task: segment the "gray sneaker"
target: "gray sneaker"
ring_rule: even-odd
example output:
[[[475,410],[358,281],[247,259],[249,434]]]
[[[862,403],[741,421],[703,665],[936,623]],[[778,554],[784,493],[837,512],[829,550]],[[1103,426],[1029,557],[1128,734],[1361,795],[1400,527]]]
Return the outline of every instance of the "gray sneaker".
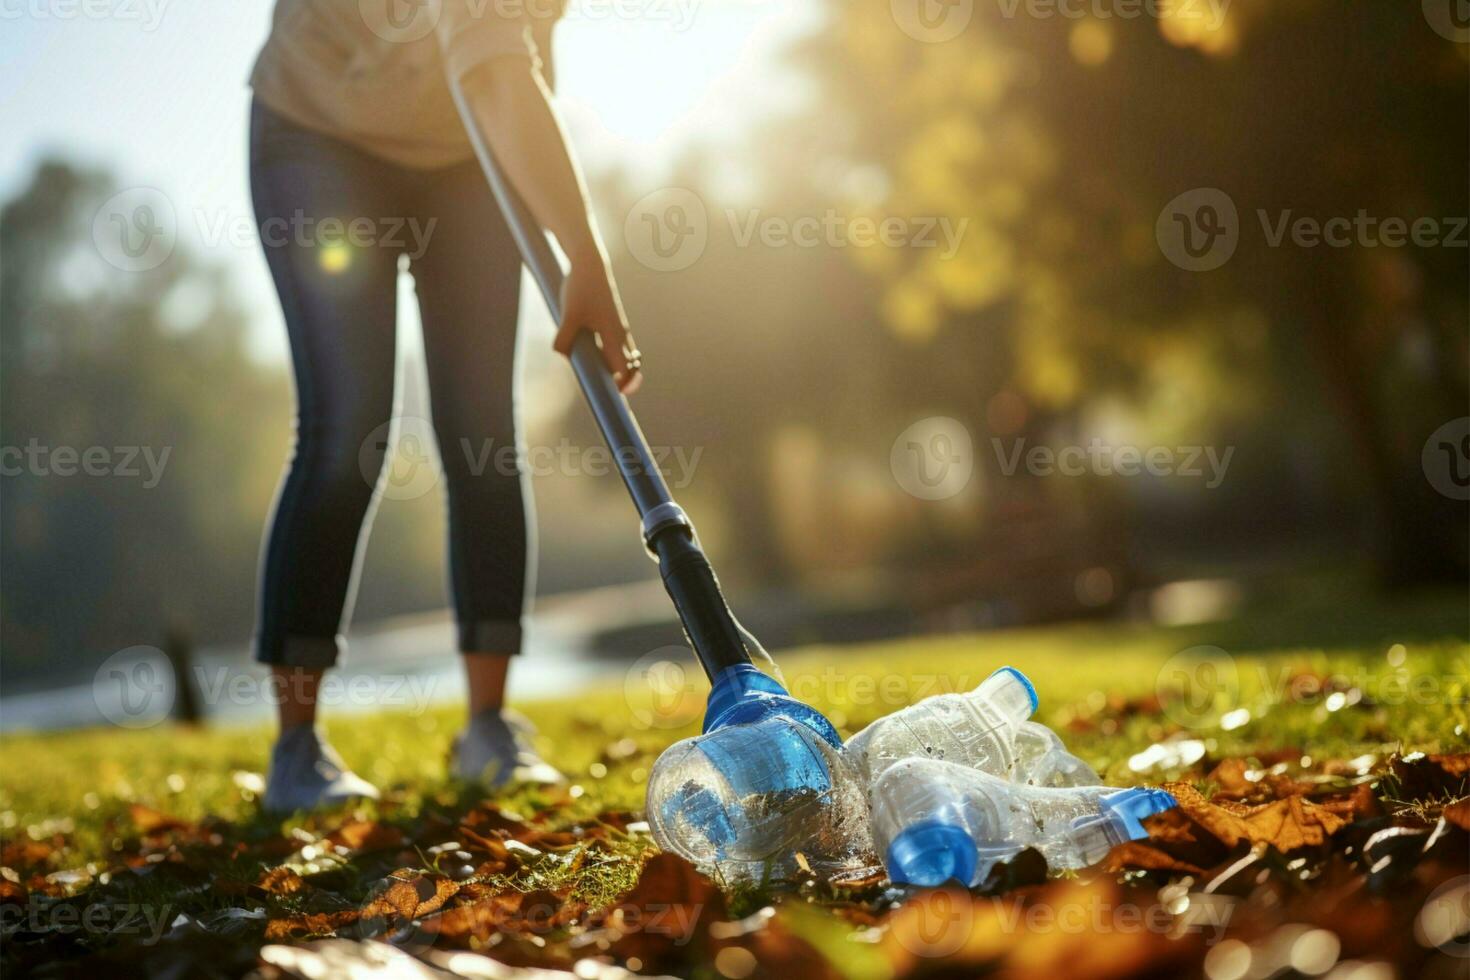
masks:
[[[513,712],[490,709],[473,716],[464,730],[455,738],[451,755],[451,772],[454,777],[464,781],[480,783],[491,788],[498,788],[513,780],[546,784],[566,782],[565,776],[538,755],[532,745],[535,729],[527,719]]]
[[[311,810],[361,798],[376,800],[380,795],[375,787],[349,770],[341,758],[314,726],[302,724],[283,731],[279,736],[273,749],[266,791],[261,806],[270,813],[289,813],[301,810]]]

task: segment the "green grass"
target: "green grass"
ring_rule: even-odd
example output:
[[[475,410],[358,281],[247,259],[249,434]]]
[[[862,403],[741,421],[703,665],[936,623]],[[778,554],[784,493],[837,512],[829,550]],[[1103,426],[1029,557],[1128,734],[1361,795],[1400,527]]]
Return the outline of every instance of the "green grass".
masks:
[[[1129,766],[1130,757],[1163,740],[1198,740],[1208,759],[1298,752],[1319,761],[1401,751],[1466,751],[1470,656],[1463,594],[1388,603],[1306,600],[1213,626],[1168,629],[1120,624],[1084,624],[785,652],[778,657],[792,691],[820,707],[847,736],[875,718],[939,690],[967,690],[1002,663],[1026,671],[1041,692],[1039,719],[1060,731],[1071,747],[1117,784],[1158,780],[1182,770],[1181,761],[1142,773]],[[101,869],[129,832],[128,807],[139,803],[188,821],[214,816],[273,834],[282,824],[260,817],[253,791],[268,756],[269,728],[188,728],[165,725],[142,731],[104,730],[0,738],[0,830],[7,841],[65,838],[53,867]],[[580,786],[567,820],[607,810],[641,810],[648,770],[663,747],[696,731],[703,690],[666,685],[656,700],[643,674],[633,673],[625,685],[562,701],[519,704],[540,728],[545,754]],[[392,713],[328,717],[329,736],[352,766],[384,789],[395,821],[407,821],[426,808],[455,805],[460,789],[445,780],[444,760],[463,710],[443,706],[419,715]],[[506,805],[526,811],[541,805],[535,789],[512,791]],[[1222,649],[1200,661],[1175,656],[1203,643]],[[1169,699],[1182,679],[1193,679],[1192,700]],[[1147,699],[1165,693],[1162,709]]]

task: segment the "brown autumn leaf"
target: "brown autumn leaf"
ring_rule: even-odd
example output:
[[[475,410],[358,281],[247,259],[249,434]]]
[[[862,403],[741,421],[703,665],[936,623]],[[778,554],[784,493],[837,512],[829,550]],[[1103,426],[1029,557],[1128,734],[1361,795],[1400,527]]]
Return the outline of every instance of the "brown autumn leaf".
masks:
[[[1241,841],[1267,843],[1284,853],[1306,846],[1319,846],[1348,822],[1343,817],[1301,796],[1291,796],[1253,807],[1227,801],[1217,803],[1206,800],[1191,784],[1175,781],[1164,786],[1178,801],[1178,809],[1228,847],[1232,847]]]
[[[568,831],[551,831],[531,830],[518,839],[521,843],[544,850],[559,851],[568,849],[582,843],[582,839],[578,834]]]
[[[134,803],[129,806],[130,818],[140,834],[147,835],[166,831],[187,829],[190,825],[183,821],[138,803]]]
[[[702,874],[688,861],[672,853],[658,853],[649,858],[645,863],[637,885],[618,904],[644,906],[661,903],[676,903],[702,907],[715,917],[725,917],[726,911],[723,895],[709,878]]]
[[[880,944],[898,978],[931,975],[1016,977],[1059,976],[1104,980],[1142,975],[1172,976],[1198,957],[1199,936],[1188,935],[1172,940],[1158,928],[1145,927],[1144,916],[1158,905],[1154,889],[1126,889],[1107,879],[1089,881],[1056,881],[1003,896],[977,897],[955,888],[921,892],[893,913]]]
[[[51,857],[57,846],[50,842],[27,839],[7,841],[0,856],[0,862],[6,866],[24,870],[29,870],[46,863]]]
[[[470,938],[483,944],[493,935],[507,931],[506,924],[512,920],[520,907],[523,895],[516,891],[490,892],[466,904],[459,904],[426,921],[423,926],[426,932],[454,941],[453,945],[468,946]]]
[[[404,835],[398,828],[373,821],[350,821],[327,836],[325,840],[334,845],[344,846],[352,850],[363,852],[388,849],[400,846],[404,843]]]
[[[421,874],[405,869],[386,878],[386,886],[380,887],[364,905],[361,912],[364,917],[378,917],[408,920],[439,911],[459,889],[459,884],[446,876]]]
[[[1216,798],[1240,799],[1247,798],[1259,792],[1260,786],[1246,777],[1249,767],[1245,760],[1237,757],[1222,760],[1205,778],[1217,785]]]
[[[256,887],[270,894],[277,895],[292,895],[299,894],[310,888],[303,878],[294,870],[288,867],[280,866],[271,869],[261,876]]]
[[[493,803],[486,802],[477,806],[462,818],[459,825],[484,837],[502,840],[518,839],[537,831],[519,815],[502,809]]]
[[[1176,857],[1147,841],[1131,841],[1114,847],[1107,857],[1104,867],[1109,873],[1117,873],[1128,870],[1152,870],[1199,874],[1204,873],[1202,868]]]
[[[1466,797],[1444,807],[1442,814],[1447,821],[1463,830],[1470,832],[1470,797]]]
[[[646,861],[638,884],[611,908],[600,914],[597,921],[611,943],[610,952],[624,961],[636,959],[642,964],[640,972],[688,973],[688,965],[707,963],[712,955],[709,924],[726,918],[727,912],[722,893],[688,861],[671,853],[658,853]]]
[[[738,955],[726,950],[739,949],[751,954],[745,963],[756,965],[760,975],[805,980],[838,980],[843,976],[827,958],[805,941],[797,937],[776,921],[765,927],[724,945],[715,953],[717,970],[720,965],[734,966],[737,970],[742,964],[738,958],[733,964],[727,962]]]
[[[1349,820],[1353,820],[1377,815],[1382,811],[1371,784],[1363,782],[1354,786],[1350,792],[1329,797],[1318,801],[1322,807]]]
[[[269,920],[263,936],[267,942],[289,942],[309,938],[333,935],[338,930],[356,923],[360,917],[359,910],[346,910],[337,912],[296,915]]]
[[[479,850],[487,852],[493,860],[500,862],[509,862],[509,852],[502,840],[496,837],[486,837],[466,825],[462,825],[459,829],[459,835],[468,850]]]

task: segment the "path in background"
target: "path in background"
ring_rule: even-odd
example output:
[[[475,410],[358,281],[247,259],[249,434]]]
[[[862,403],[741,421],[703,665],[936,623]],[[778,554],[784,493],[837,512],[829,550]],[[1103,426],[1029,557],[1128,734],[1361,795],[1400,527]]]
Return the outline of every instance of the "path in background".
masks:
[[[669,618],[668,602],[657,580],[552,597],[540,601],[530,619],[524,654],[512,669],[511,690],[517,700],[569,695],[622,677],[628,666],[625,661],[592,655],[593,638],[602,630]],[[454,624],[446,610],[369,624],[351,632],[349,656],[335,673],[347,691],[364,692],[333,702],[333,710],[360,711],[454,701],[464,696],[464,682],[455,645]],[[199,649],[189,669],[202,717],[214,722],[244,723],[269,720],[274,709],[260,694],[267,670],[251,660],[248,643]],[[71,729],[108,724],[109,715],[117,717],[122,692],[100,670],[98,682],[77,684],[0,698],[0,731]]]

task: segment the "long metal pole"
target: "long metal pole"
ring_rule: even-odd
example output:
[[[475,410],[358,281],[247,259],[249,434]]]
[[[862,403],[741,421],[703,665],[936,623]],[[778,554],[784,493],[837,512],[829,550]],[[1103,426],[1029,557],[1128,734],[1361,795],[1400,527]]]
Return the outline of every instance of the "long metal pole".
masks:
[[[711,680],[727,667],[751,663],[744,640],[686,513],[674,502],[634,415],[606,366],[594,335],[584,330],[574,342],[570,360],[582,392],[615,459],[622,479],[640,514],[645,545],[659,562],[661,575],[700,663]],[[550,242],[526,204],[505,177],[458,85],[451,86],[459,111],[484,173],[555,322],[561,321],[561,290],[566,274]]]

